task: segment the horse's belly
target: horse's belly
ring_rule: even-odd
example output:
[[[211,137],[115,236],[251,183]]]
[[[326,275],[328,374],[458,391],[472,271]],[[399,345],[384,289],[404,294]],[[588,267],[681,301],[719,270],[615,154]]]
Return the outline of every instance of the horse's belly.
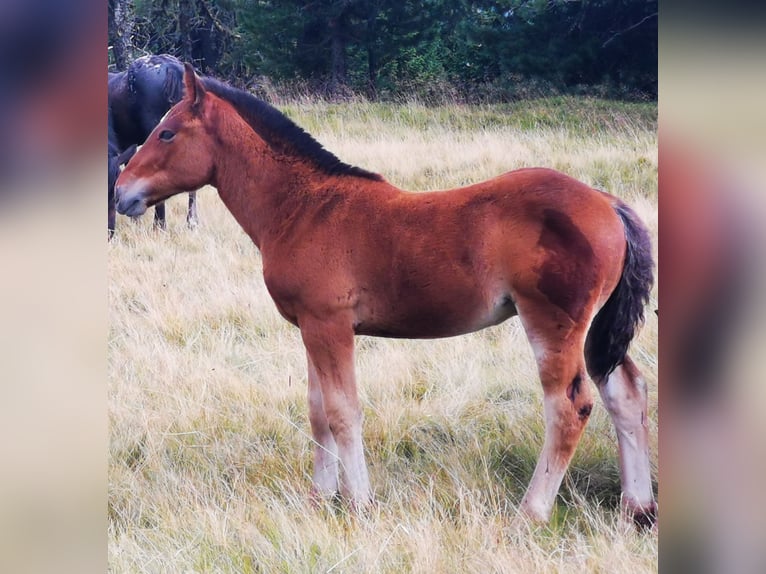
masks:
[[[430,301],[418,305],[399,307],[396,311],[382,316],[372,313],[359,320],[355,327],[355,334],[397,338],[437,338],[455,336],[477,331],[504,321],[517,313],[510,296],[502,296],[488,304],[457,303],[449,305],[440,305]]]

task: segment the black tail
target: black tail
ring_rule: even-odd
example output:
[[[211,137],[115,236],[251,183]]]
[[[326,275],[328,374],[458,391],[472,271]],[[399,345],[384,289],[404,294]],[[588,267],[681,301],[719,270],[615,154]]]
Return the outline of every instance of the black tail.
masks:
[[[618,202],[614,207],[625,227],[626,249],[623,271],[619,283],[607,301],[594,318],[586,338],[585,349],[586,366],[591,377],[597,382],[604,381],[613,370],[622,363],[638,326],[644,321],[644,308],[649,299],[654,280],[650,238],[647,230],[634,211],[622,202]]]

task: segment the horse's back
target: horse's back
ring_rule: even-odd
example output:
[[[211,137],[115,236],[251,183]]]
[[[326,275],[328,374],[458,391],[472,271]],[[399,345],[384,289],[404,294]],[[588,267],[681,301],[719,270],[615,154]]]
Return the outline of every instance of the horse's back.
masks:
[[[469,247],[475,250],[490,249],[497,255],[501,252],[523,256],[533,252],[550,250],[554,242],[572,250],[571,255],[580,256],[587,244],[595,249],[602,249],[604,243],[612,245],[614,231],[622,232],[622,227],[613,207],[615,198],[567,175],[548,168],[525,168],[506,173],[489,180],[465,187],[440,192],[404,193],[393,201],[388,227],[392,235],[411,244],[423,243],[425,249],[437,248],[446,243],[456,249]]]
[[[183,64],[174,57],[167,55],[152,55],[141,57],[132,62],[125,71],[115,74],[109,73],[108,94],[109,106],[113,115],[113,127],[122,150],[133,144],[142,144],[170,107],[181,99],[183,94],[182,78],[183,74]]]
[[[137,59],[132,64],[128,71],[130,82],[136,95],[135,100],[134,117],[141,130],[141,141],[136,143],[142,143],[149,134],[171,107],[183,97],[183,64],[174,57],[167,55],[152,55]]]

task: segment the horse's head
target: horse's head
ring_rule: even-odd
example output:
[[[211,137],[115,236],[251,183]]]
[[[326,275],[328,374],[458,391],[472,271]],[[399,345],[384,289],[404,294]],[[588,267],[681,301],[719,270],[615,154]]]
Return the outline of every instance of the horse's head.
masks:
[[[211,182],[213,171],[213,155],[211,151],[215,143],[214,137],[209,127],[207,113],[210,107],[210,99],[202,83],[190,65],[186,63],[184,75],[185,94],[182,100],[174,106],[152,132],[117,180],[115,191],[118,211],[126,215],[135,216],[143,214],[147,208],[180,192],[195,190]]]

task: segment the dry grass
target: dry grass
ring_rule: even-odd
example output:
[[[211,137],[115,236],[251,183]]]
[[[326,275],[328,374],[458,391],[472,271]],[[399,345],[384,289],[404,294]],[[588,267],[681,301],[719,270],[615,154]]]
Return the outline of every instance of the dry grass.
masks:
[[[517,319],[470,336],[434,341],[410,341],[358,338],[357,369],[365,415],[364,438],[378,504],[365,516],[353,516],[334,505],[314,509],[307,504],[311,465],[304,354],[298,331],[279,317],[262,283],[259,254],[210,188],[199,193],[201,225],[195,232],[185,229],[183,198],[169,201],[169,232],[152,231],[150,216],[134,224],[122,217],[109,248],[109,401],[110,433],[109,484],[109,559],[112,572],[651,572],[657,569],[657,535],[635,533],[617,513],[619,482],[615,434],[603,407],[598,403],[565,481],[551,526],[534,528],[513,519],[542,442],[541,392],[529,347]],[[302,103],[287,107],[289,114],[344,160],[378,171],[395,183],[411,189],[436,189],[466,184],[524,165],[550,165],[623,197],[634,204],[657,238],[656,139],[653,126],[624,108],[560,129],[542,122],[519,125],[502,120],[514,110],[374,106],[359,103],[342,106]],[[656,467],[657,321],[652,312],[632,350],[649,382],[653,443],[652,456]],[[548,102],[539,117],[559,112]],[[620,122],[602,121],[622,113]]]

